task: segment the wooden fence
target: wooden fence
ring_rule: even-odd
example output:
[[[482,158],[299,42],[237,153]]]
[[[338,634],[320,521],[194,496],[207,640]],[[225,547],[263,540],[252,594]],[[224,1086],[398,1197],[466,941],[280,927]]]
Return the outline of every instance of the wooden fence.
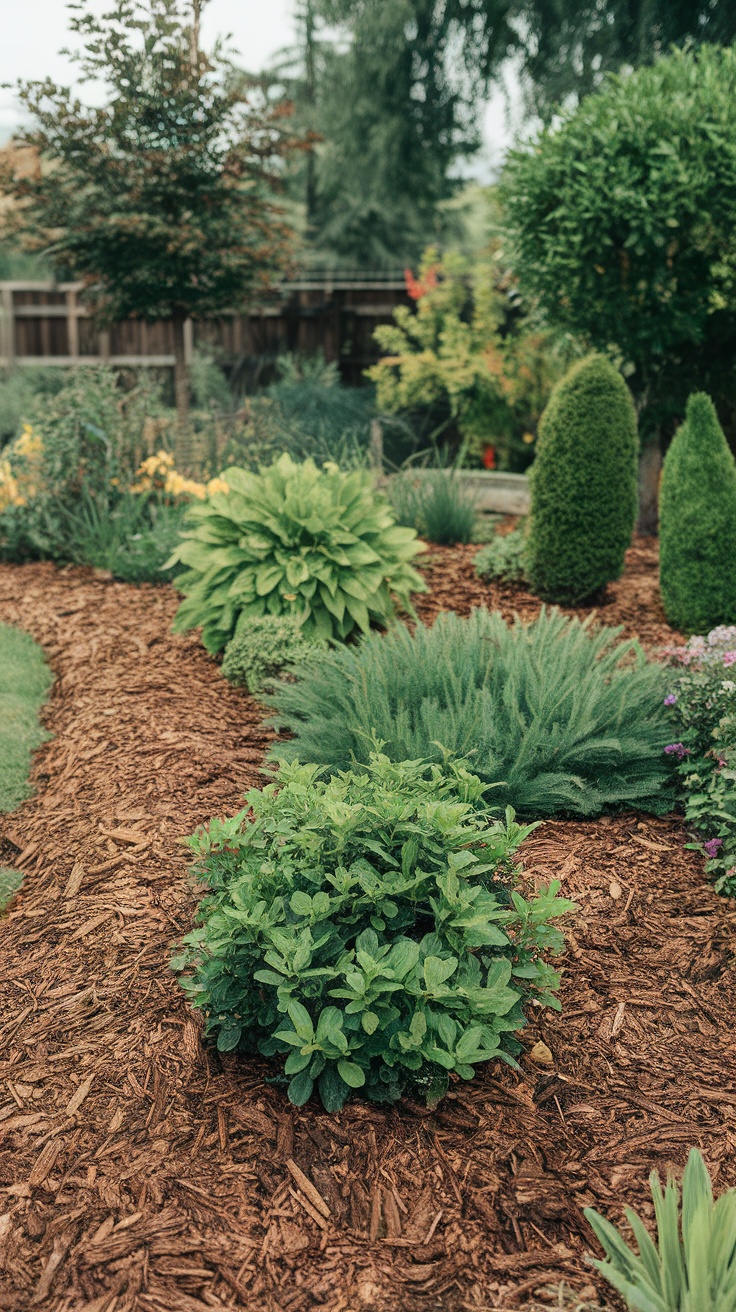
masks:
[[[402,275],[338,274],[318,273],[279,285],[272,301],[241,315],[187,322],[186,346],[189,356],[197,345],[212,349],[223,364],[231,366],[273,358],[287,351],[310,356],[322,351],[328,361],[338,361],[344,382],[359,383],[364,369],[379,357],[372,333],[378,324],[390,322],[395,307],[409,303]],[[0,281],[0,367],[7,369],[25,365],[68,366],[107,363],[120,367],[168,367],[174,364],[172,326],[169,321],[124,320],[102,332],[96,327],[90,307],[82,298],[82,284],[69,282]]]

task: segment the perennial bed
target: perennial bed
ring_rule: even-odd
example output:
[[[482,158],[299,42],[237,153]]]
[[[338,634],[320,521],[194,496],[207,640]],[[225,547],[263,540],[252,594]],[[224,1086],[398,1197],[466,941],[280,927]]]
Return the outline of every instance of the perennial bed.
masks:
[[[177,841],[211,816],[233,814],[258,773],[269,737],[256,702],[230,687],[194,637],[169,632],[178,601],[172,590],[114,584],[82,570],[33,565],[0,568],[0,621],[22,625],[41,642],[58,678],[44,720],[54,736],[35,758],[36,796],[0,823],[0,859],[25,871],[24,889],[0,931],[0,977],[3,993],[0,1054],[0,1308],[39,1306],[62,1312],[199,1312],[218,1307],[268,1312],[440,1312],[521,1306],[561,1281],[604,1294],[582,1257],[592,1246],[581,1208],[648,1207],[648,1170],[683,1165],[691,1145],[700,1145],[720,1190],[736,1182],[736,1043],[733,1036],[733,905],[710,890],[678,818],[622,817],[544,823],[523,847],[528,881],[556,879],[581,909],[567,924],[561,1014],[545,1011],[525,1031],[521,1075],[495,1064],[453,1088],[435,1112],[403,1103],[389,1111],[354,1101],[332,1117],[313,1102],[297,1110],[266,1080],[273,1070],[265,1061],[204,1051],[198,1027],[168,966],[172,945],[190,928],[197,895],[186,876],[187,854]],[[471,548],[433,548],[424,569],[431,591],[418,599],[421,618],[482,603],[531,616],[539,604],[523,590],[490,586],[473,575]],[[600,617],[653,644],[673,640],[658,603],[654,549],[642,541],[629,552],[626,577],[611,587]]]

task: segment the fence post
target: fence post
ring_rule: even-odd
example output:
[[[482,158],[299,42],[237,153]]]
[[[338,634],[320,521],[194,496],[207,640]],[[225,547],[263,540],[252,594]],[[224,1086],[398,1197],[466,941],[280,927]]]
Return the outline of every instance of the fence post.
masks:
[[[2,287],[2,316],[0,320],[0,339],[1,345],[0,352],[5,360],[5,366],[8,371],[13,369],[15,362],[15,331],[13,293],[11,288]]]
[[[79,355],[79,326],[77,312],[77,296],[75,290],[67,290],[66,294],[67,316],[68,354],[72,359],[77,359]]]

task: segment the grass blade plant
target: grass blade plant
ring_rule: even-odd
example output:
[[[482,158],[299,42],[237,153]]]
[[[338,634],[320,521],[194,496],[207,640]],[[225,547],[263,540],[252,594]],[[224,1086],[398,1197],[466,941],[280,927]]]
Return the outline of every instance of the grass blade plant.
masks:
[[[480,609],[464,620],[451,613],[440,615],[431,630],[419,624],[413,633],[398,624],[385,636],[371,634],[354,647],[329,652],[306,668],[296,683],[280,685],[265,699],[275,711],[274,723],[294,736],[273,746],[273,757],[319,762],[339,771],[367,761],[373,742],[378,740],[392,760],[464,758],[485,783],[495,785],[494,800],[514,806],[525,815],[548,816],[557,813],[593,815],[612,807],[631,806],[662,813],[673,805],[672,766],[664,751],[670,733],[663,705],[666,677],[660,664],[648,662],[635,641],[619,641],[619,629],[602,628],[543,609],[536,621],[507,626],[501,616]]]
[[[500,1058],[512,1063],[521,1046],[514,1034],[525,1024],[524,1003],[557,1006],[558,975],[544,958],[560,952],[564,939],[552,921],[573,908],[554,881],[526,900],[515,886],[514,854],[534,826],[518,826],[510,808],[503,821],[490,814],[481,782],[459,762],[440,768],[421,761],[393,762],[373,752],[365,769],[324,778],[318,765],[283,765],[273,783],[246,796],[247,809],[227,821],[214,820],[189,842],[198,859],[196,871],[210,889],[199,910],[199,925],[185,940],[184,954],[172,964],[186,972],[181,981],[221,1051],[256,1051],[279,1060],[291,1102],[301,1106],[316,1091],[329,1111],[339,1110],[353,1089],[378,1102],[396,1101],[406,1090],[434,1104],[445,1093],[450,1073],[470,1080],[478,1064]]]
[[[455,471],[440,468],[418,472],[402,471],[390,481],[388,495],[400,524],[413,528],[430,542],[439,545],[451,545],[471,542],[476,518],[476,499],[457,477]]]
[[[681,1209],[679,1188],[671,1178],[663,1191],[656,1172],[649,1176],[658,1230],[656,1246],[638,1215],[628,1208],[625,1212],[638,1246],[638,1254],[624,1240],[616,1228],[590,1207],[584,1213],[606,1253],[606,1260],[592,1262],[623,1298],[632,1312],[732,1312],[736,1305],[736,1190],[730,1189],[714,1203],[709,1173],[697,1148],[690,1153],[683,1180]]]
[[[52,676],[40,648],[30,635],[16,628],[0,625],[0,814],[11,811],[29,794],[28,779],[32,753],[48,737],[39,723],[39,710],[45,700],[52,681]]]

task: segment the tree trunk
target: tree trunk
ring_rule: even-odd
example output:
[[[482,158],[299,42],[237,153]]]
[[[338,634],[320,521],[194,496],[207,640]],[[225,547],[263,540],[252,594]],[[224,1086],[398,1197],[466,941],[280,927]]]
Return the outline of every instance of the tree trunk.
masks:
[[[659,481],[662,465],[662,454],[659,439],[643,445],[639,465],[639,514],[637,530],[644,535],[655,536],[658,530],[658,511]]]
[[[185,336],[186,314],[177,309],[172,316],[174,343],[174,386],[177,421],[176,428],[176,453],[177,465],[181,472],[191,473],[192,457],[192,447],[189,420],[189,365],[186,357]]]

